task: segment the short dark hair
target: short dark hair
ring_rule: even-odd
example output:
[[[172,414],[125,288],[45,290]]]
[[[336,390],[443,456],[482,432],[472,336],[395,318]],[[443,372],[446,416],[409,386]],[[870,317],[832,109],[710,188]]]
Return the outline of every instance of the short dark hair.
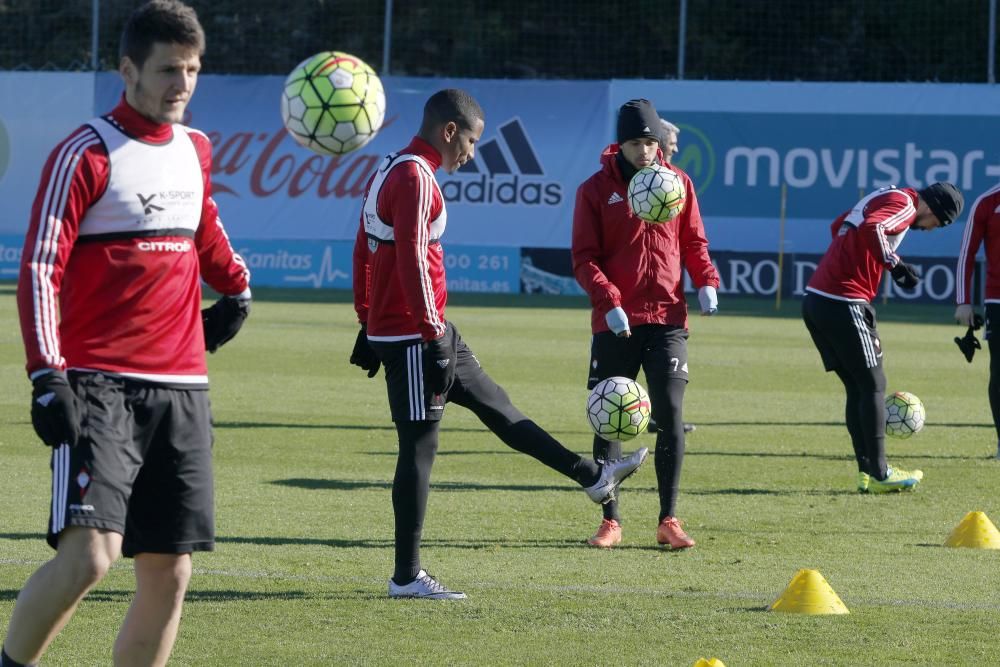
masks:
[[[199,55],[203,54],[205,49],[205,35],[194,9],[178,0],[150,0],[133,12],[126,23],[121,36],[119,51],[119,58],[128,57],[137,67],[141,67],[152,51],[154,43],[177,44],[198,49]]]
[[[433,94],[427,101],[425,105],[421,133],[425,133],[442,124],[454,121],[461,129],[472,129],[476,120],[485,120],[483,110],[477,101],[466,91],[458,89],[444,89]]]

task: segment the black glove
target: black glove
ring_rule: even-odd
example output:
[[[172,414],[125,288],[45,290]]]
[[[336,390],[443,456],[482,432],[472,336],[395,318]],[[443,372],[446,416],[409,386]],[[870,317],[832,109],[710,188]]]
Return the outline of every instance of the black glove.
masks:
[[[973,322],[968,328],[964,337],[955,337],[954,340],[965,357],[967,362],[971,363],[976,350],[981,349],[980,341],[974,336],[974,331],[979,329],[983,325],[983,320],[982,316],[978,314],[973,314]]]
[[[37,434],[45,444],[51,447],[57,447],[65,443],[71,446],[76,445],[80,435],[79,414],[76,396],[63,371],[53,371],[36,377],[33,381],[31,412],[32,423]]]
[[[224,296],[208,308],[201,310],[206,350],[212,354],[220,347],[232,339],[239,331],[250,312],[250,299],[227,296]]]
[[[919,284],[920,280],[912,265],[900,262],[891,269],[891,276],[893,281],[900,287],[906,289],[910,289],[914,288]]]
[[[375,377],[381,365],[381,361],[369,343],[367,337],[366,328],[366,324],[362,324],[356,339],[354,347],[350,357],[350,363],[366,371],[369,378]]]
[[[457,363],[456,353],[454,349],[446,344],[445,336],[423,343],[423,368],[425,385],[434,394],[444,394],[450,387],[454,379],[455,370]]]

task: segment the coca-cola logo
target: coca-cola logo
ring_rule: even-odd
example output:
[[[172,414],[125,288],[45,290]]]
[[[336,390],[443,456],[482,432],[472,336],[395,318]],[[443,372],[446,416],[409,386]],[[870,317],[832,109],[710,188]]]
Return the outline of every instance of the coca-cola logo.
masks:
[[[250,194],[255,197],[283,196],[294,199],[299,197],[336,198],[361,198],[368,182],[383,156],[376,154],[358,152],[335,156],[325,156],[314,153],[296,144],[282,127],[270,132],[250,131],[239,131],[228,135],[218,131],[205,132],[213,146],[212,178],[214,195],[229,194],[239,197],[245,195],[243,183],[248,182]],[[395,121],[394,117],[384,121],[383,129]]]

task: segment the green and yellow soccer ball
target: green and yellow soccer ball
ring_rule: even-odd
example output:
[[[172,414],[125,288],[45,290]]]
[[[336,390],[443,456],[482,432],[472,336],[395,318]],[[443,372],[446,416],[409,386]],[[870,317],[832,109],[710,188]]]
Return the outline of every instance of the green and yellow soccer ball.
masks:
[[[926,415],[923,403],[917,396],[907,392],[897,392],[885,398],[885,429],[886,435],[906,439],[923,429]]]
[[[326,155],[339,155],[361,148],[374,137],[382,125],[386,109],[386,100],[382,83],[372,68],[359,58],[339,51],[322,52],[308,58],[295,67],[285,80],[281,98],[281,112],[284,125],[288,132],[297,143],[318,153]]]
[[[684,210],[686,191],[682,177],[677,172],[667,167],[655,164],[639,169],[629,182],[627,194],[630,207],[634,214],[648,223],[663,223],[674,219]]]
[[[597,435],[608,441],[624,441],[632,439],[647,429],[649,422],[651,410],[649,397],[643,387],[629,377],[609,377],[598,383],[591,392],[587,401],[587,417],[592,428]]]

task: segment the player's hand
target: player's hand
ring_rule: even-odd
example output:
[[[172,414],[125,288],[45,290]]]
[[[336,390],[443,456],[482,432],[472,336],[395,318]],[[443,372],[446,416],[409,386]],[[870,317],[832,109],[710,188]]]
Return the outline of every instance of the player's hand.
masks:
[[[967,327],[973,326],[973,310],[971,304],[961,304],[957,306],[954,316],[956,321],[960,324]]]
[[[627,314],[621,307],[616,307],[607,312],[605,316],[606,322],[613,333],[620,337],[630,337],[631,334]]]
[[[905,289],[913,289],[919,284],[920,279],[913,266],[900,261],[898,264],[891,269],[891,276],[896,285]]]
[[[51,447],[58,447],[63,444],[75,446],[80,436],[79,415],[76,396],[68,381],[65,373],[61,371],[52,371],[36,377],[33,381],[31,416],[33,426],[37,434],[45,444]]]
[[[710,316],[716,313],[718,309],[718,300],[716,288],[710,285],[707,285],[700,288],[698,292],[698,298],[702,316]]]
[[[212,354],[220,347],[235,337],[250,313],[251,299],[233,296],[224,296],[208,308],[201,310],[206,350]]]
[[[356,339],[354,347],[350,357],[350,363],[366,371],[369,378],[375,377],[381,365],[381,361],[369,343],[367,337],[366,324],[362,323]]]
[[[447,344],[445,336],[423,343],[423,370],[426,387],[434,394],[444,394],[451,386],[454,378],[457,362],[456,350]]]

